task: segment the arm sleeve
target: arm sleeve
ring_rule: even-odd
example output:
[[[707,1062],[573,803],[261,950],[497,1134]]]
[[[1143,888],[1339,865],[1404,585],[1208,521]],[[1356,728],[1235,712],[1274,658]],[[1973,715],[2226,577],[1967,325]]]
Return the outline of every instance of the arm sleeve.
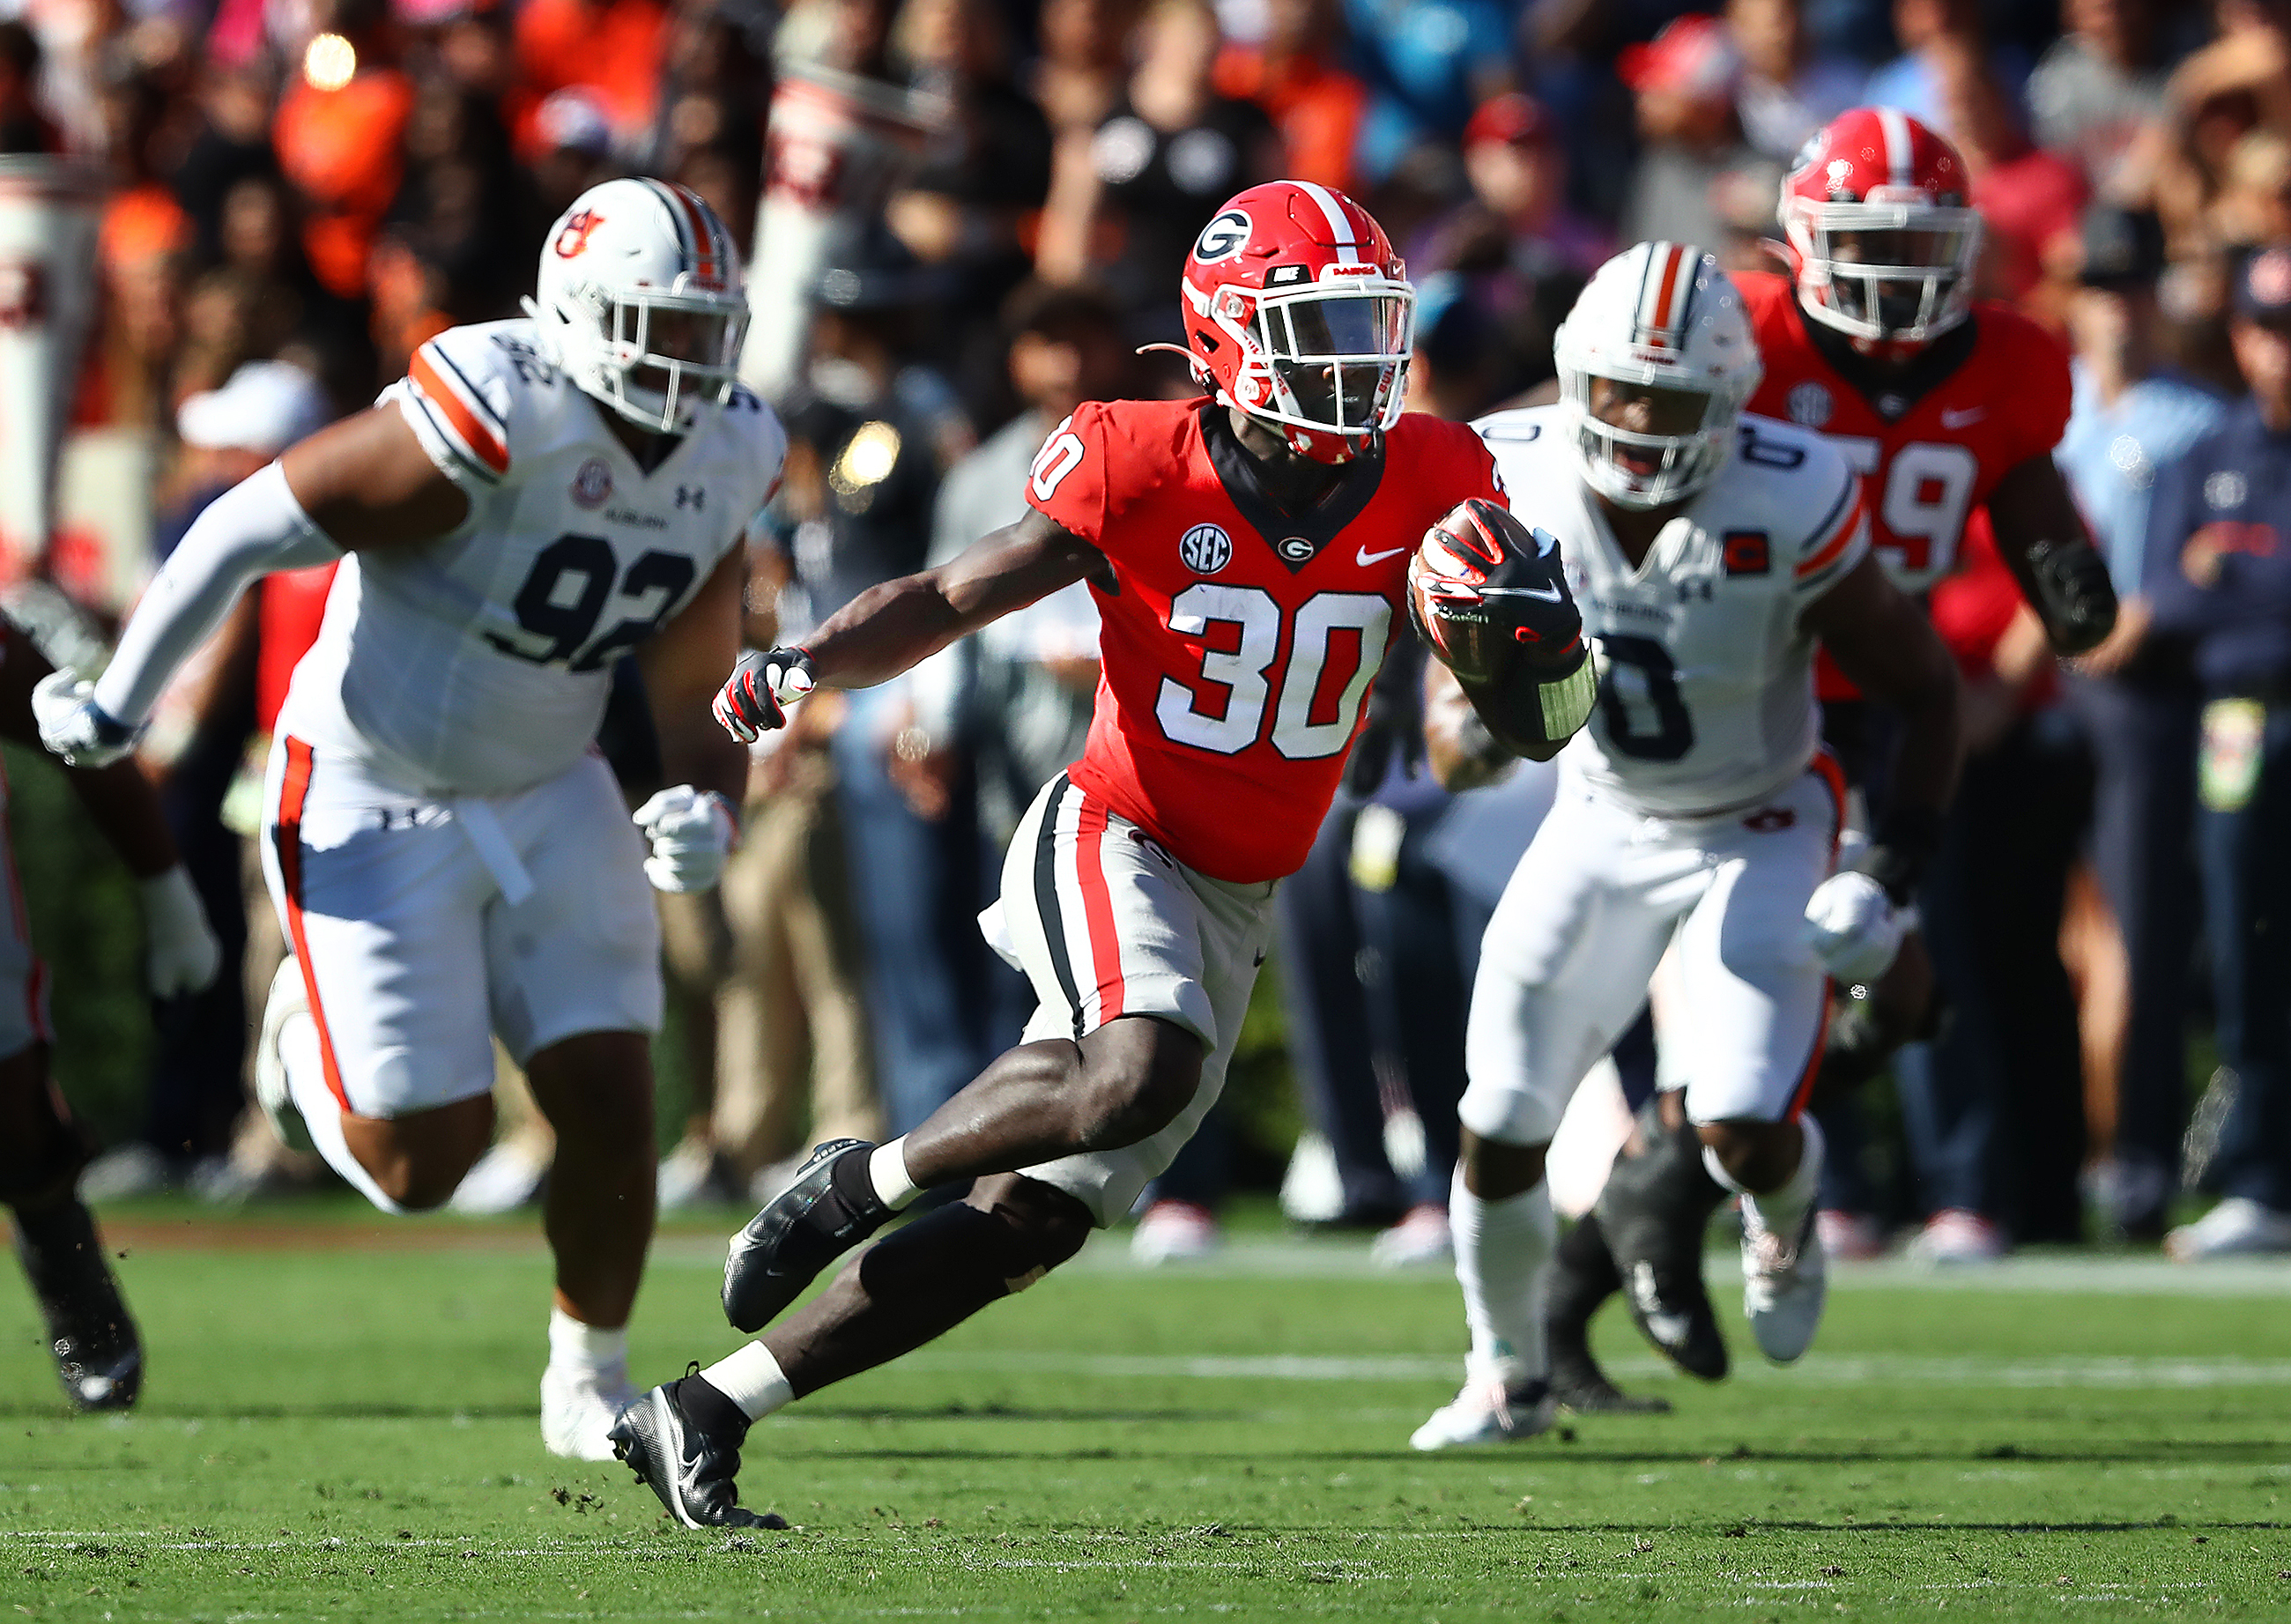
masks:
[[[190,527],[142,597],[104,674],[95,686],[94,701],[109,717],[140,727],[173,671],[210,634],[249,583],[271,571],[334,562],[342,551],[312,523],[293,495],[279,463],[275,461],[211,503]]]
[[[1052,430],[1028,470],[1025,494],[1028,503],[1072,535],[1104,551],[1109,499],[1103,406],[1086,402]]]

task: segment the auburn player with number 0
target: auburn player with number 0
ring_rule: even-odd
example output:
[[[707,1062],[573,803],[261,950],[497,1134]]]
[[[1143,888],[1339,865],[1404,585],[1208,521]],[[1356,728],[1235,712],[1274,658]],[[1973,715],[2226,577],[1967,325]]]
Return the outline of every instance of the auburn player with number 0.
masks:
[[[726,687],[718,712],[738,737],[783,725],[786,707],[819,683],[854,687],[884,680],[967,632],[1077,580],[1089,582],[1102,618],[1102,679],[1084,758],[1044,790],[1013,837],[999,902],[982,921],[999,950],[1027,973],[1041,1001],[1025,1039],[915,1130],[884,1146],[830,1142],[732,1242],[723,1301],[733,1324],[752,1331],[788,1307],[818,1272],[929,1186],[972,1182],[969,1195],[896,1232],[771,1332],[705,1371],[652,1391],[615,1428],[626,1458],[678,1518],[691,1526],[752,1521],[736,1499],[737,1450],[754,1418],[917,1347],[1072,1257],[1092,1228],[1117,1219],[1195,1129],[1216,1099],[1272,929],[1274,885],[1300,865],[1331,800],[1400,607],[1411,559],[1430,527],[1467,499],[1486,503],[1534,590],[1491,602],[1491,621],[1550,657],[1513,663],[1514,681],[1488,692],[1489,726],[1546,757],[1579,725],[1591,696],[1578,617],[1554,567],[1507,514],[1489,454],[1468,428],[1402,412],[1415,295],[1383,230],[1355,204],[1318,185],[1280,181],[1238,194],[1203,230],[1182,270],[1188,356],[1209,398],[1084,405],[1051,433],[1029,476],[1029,515],[943,567],[873,588],[824,623],[806,646],[746,658]]]
[[[1669,970],[1657,1010],[1672,1111],[1641,1114],[1645,1138],[1742,1197],[1744,1308],[1762,1350],[1786,1363],[1811,1344],[1825,1301],[1825,1263],[1813,1222],[1823,1141],[1802,1109],[1824,1032],[1829,973],[1849,974],[1890,954],[1901,929],[1877,878],[1835,864],[1845,809],[1843,775],[1820,743],[1812,667],[1819,647],[1902,719],[1901,799],[1936,818],[1957,775],[1957,681],[1953,660],[1923,615],[1872,559],[1860,481],[1843,459],[1810,432],[1742,414],[1760,369],[1743,304],[1715,261],[1693,247],[1662,241],[1632,247],[1597,271],[1554,338],[1561,403],[1493,414],[1477,423],[1507,484],[1557,541],[1600,673],[1592,724],[1561,754],[1558,797],[1509,881],[1487,929],[1468,1017],[1462,1150],[1450,1208],[1472,1340],[1463,1391],[1412,1435],[1420,1451],[1524,1438],[1547,1426],[1553,1404],[1542,1301],[1556,1234],[1543,1163],[1563,1112],[1584,1074],[1634,1019],[1667,953]],[[1642,1327],[1675,1358],[1697,1359],[1695,1314],[1674,1310],[1643,1314]],[[1707,1308],[1699,1231],[1659,1296]],[[1650,1269],[1670,1261],[1634,1254],[1629,1227],[1610,1228],[1619,1253]],[[1658,1293],[1634,1290],[1633,1308],[1655,1309]],[[1422,583],[1428,609],[1447,582]]]
[[[376,406],[306,439],[207,508],[152,583],[98,683],[56,672],[36,694],[44,740],[71,762],[96,765],[125,753],[170,673],[260,575],[342,558],[318,642],[295,670],[269,768],[264,868],[293,951],[274,985],[258,1059],[258,1094],[286,1138],[313,1147],[377,1205],[392,1211],[440,1205],[491,1141],[494,1035],[523,1068],[558,1141],[545,1215],[557,1276],[542,1393],[543,1442],[558,1455],[610,1459],[607,1429],[630,1398],[624,1335],[653,1227],[655,1169],[649,1040],[663,1011],[656,915],[648,892],[713,885],[734,833],[729,802],[687,784],[660,792],[631,819],[594,742],[617,657],[636,650],[666,744],[689,730],[740,645],[745,528],[776,486],[786,441],[773,414],[733,380],[747,317],[740,265],[726,227],[683,188],[628,178],[591,189],[558,221],[543,250],[529,318],[454,328],[424,343]],[[736,785],[741,763],[728,747],[701,765]]]
[[[2094,647],[2115,624],[2116,601],[2107,572],[2050,454],[2063,434],[2071,401],[2068,353],[2055,339],[2016,310],[1974,295],[1983,230],[1963,158],[1944,137],[1898,109],[1863,107],[1840,115],[1809,141],[1781,185],[1778,214],[1789,274],[1749,272],[1736,278],[1765,369],[1748,410],[1822,434],[1863,477],[1875,555],[1897,586],[1917,596],[1954,570],[1968,520],[1984,511],[1999,550],[2062,655]],[[1851,682],[1828,663],[1820,673],[1825,733],[1867,805],[1872,836],[1900,864],[1886,885],[1904,899],[1941,839],[1938,820],[1893,795],[1892,741]],[[1834,1014],[1822,1069],[1823,1093],[1848,1089],[1881,1069],[1890,1053],[1931,1020],[1933,972],[1913,929],[1894,962],[1860,978]],[[1563,1366],[1577,1369],[1584,1403],[1615,1401],[1588,1352],[1588,1320],[1634,1265],[1611,1257],[1599,1223],[1579,1227],[1562,1246],[1550,1331]],[[1625,1186],[1602,1210],[1637,1205],[1643,1234],[1670,1223],[1667,1249],[1681,1258],[1700,1248],[1705,1215],[1725,1194],[1690,1161],[1637,1166],[1627,1155]]]

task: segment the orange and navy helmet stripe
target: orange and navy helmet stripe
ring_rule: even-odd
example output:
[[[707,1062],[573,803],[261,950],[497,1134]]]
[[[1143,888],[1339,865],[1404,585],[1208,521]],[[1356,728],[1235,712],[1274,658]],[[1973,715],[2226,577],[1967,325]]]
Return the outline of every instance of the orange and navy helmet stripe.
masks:
[[[1673,350],[1681,347],[1690,320],[1700,256],[1699,251],[1688,245],[1668,242],[1652,243],[1643,270],[1634,324],[1634,342],[1647,348]]]
[[[695,194],[679,184],[647,179],[647,182],[664,202],[685,259],[692,267],[692,280],[705,287],[722,288],[728,279],[727,273],[730,261],[729,244],[719,239],[720,226]]]

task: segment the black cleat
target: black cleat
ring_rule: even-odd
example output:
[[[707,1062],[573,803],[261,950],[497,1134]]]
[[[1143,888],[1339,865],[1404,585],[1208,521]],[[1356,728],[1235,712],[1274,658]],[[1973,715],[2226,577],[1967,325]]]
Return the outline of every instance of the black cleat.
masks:
[[[1613,1385],[1587,1348],[1576,1353],[1564,1353],[1555,1346],[1551,1354],[1550,1391],[1555,1404],[1574,1413],[1666,1414],[1673,1409],[1668,1400],[1657,1396],[1628,1394]]]
[[[1681,1369],[1705,1380],[1721,1380],[1730,1369],[1727,1349],[1702,1278],[1700,1244],[1691,1250],[1662,1248],[1655,1255],[1619,1259],[1623,1282],[1622,1295],[1634,1323],[1649,1341]]]
[[[44,1211],[17,1214],[17,1246],[20,1258],[42,1308],[60,1379],[73,1405],[83,1411],[127,1410],[138,1397],[144,1368],[140,1338],[109,1269],[90,1211],[75,1198]]]
[[[687,1382],[701,1379],[696,1362],[681,1379],[650,1389],[625,1409],[608,1432],[616,1456],[631,1468],[639,1482],[650,1486],[672,1517],[686,1527],[788,1527],[786,1521],[775,1514],[758,1515],[739,1505],[736,1481],[740,1465],[738,1442],[702,1429],[679,1398]]]
[[[791,1184],[767,1203],[729,1242],[721,1302],[729,1323],[743,1332],[755,1332],[788,1307],[830,1262],[872,1234],[893,1215],[874,1191],[867,1162],[875,1146],[858,1139],[840,1139],[816,1146]]]

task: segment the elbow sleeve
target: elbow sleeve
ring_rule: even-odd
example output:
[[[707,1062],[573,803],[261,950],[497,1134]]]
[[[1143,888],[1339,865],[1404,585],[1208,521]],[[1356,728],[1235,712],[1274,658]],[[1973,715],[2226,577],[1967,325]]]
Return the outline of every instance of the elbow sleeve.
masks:
[[[273,571],[331,562],[342,557],[341,550],[313,524],[290,489],[280,464],[275,461],[213,502],[191,526],[143,595],[94,693],[95,703],[110,717],[134,727],[143,723],[171,675],[217,626],[249,582]]]

